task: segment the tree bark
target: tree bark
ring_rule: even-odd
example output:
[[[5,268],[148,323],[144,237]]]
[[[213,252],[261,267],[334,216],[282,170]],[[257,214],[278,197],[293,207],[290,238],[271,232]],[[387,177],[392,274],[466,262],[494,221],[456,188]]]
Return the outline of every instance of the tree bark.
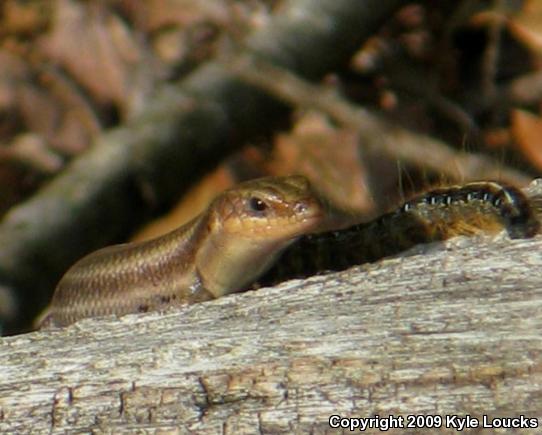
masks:
[[[542,280],[538,272],[542,267],[542,238],[512,241],[502,235],[493,240],[459,238],[447,243],[419,248],[411,255],[278,286],[240,294],[170,312],[85,320],[66,328],[4,338],[0,343],[0,433],[112,433],[172,431],[166,433],[339,433],[328,425],[330,415],[361,418],[422,414],[437,417],[429,420],[452,433],[456,430],[446,425],[446,416],[456,415],[490,419],[525,416],[542,425],[542,338]],[[405,433],[405,429],[394,429],[389,433]]]

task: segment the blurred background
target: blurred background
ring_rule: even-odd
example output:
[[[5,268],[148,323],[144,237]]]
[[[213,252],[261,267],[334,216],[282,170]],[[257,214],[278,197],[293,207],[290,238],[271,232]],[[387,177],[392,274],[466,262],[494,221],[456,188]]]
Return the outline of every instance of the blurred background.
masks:
[[[45,307],[60,276],[68,266],[87,252],[111,243],[154,237],[178,226],[195,216],[222,190],[244,180],[264,175],[305,174],[338,211],[354,220],[368,220],[396,206],[407,197],[432,186],[482,179],[499,179],[521,186],[540,174],[542,163],[542,2],[538,0],[464,0],[404,2],[382,0],[361,11],[351,2],[312,1],[258,0],[112,0],[90,1],[62,0],[3,0],[0,4],[0,331],[10,334],[28,330],[34,317]]]

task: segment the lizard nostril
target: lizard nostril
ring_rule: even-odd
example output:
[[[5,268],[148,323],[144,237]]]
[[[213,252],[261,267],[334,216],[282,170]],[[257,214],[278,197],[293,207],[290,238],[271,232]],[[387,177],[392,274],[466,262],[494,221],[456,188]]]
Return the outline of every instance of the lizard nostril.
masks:
[[[294,205],[294,211],[297,213],[303,213],[308,209],[307,204],[300,202],[299,202]]]

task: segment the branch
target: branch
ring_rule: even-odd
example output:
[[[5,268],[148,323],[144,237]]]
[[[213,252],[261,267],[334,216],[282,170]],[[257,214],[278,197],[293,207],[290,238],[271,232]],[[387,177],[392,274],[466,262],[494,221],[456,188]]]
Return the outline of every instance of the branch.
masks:
[[[341,125],[357,132],[360,144],[366,149],[375,153],[384,154],[391,158],[410,163],[416,167],[429,169],[453,179],[462,181],[499,179],[517,185],[528,184],[529,178],[519,171],[503,167],[487,157],[470,153],[456,151],[438,139],[414,132],[388,121],[366,109],[349,103],[335,92],[304,80],[286,69],[274,66],[254,56],[246,54],[238,57],[224,66],[247,82],[294,106],[319,110]]]

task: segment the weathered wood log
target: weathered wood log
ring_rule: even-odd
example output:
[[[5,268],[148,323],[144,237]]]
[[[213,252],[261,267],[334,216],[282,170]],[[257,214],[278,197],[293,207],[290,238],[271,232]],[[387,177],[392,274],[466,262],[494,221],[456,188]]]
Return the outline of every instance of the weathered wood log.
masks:
[[[462,239],[423,248],[424,252],[331,274],[237,295],[168,312],[81,321],[67,328],[4,338],[0,341],[0,433],[119,433],[123,432],[166,433],[338,433],[328,425],[330,415],[364,418],[374,416],[426,414],[437,418],[424,420],[446,428],[446,416],[459,415],[479,418],[528,417],[531,424],[542,425],[542,276],[542,235],[532,240],[510,240],[500,235],[496,240]],[[402,428],[390,433],[406,433]]]

